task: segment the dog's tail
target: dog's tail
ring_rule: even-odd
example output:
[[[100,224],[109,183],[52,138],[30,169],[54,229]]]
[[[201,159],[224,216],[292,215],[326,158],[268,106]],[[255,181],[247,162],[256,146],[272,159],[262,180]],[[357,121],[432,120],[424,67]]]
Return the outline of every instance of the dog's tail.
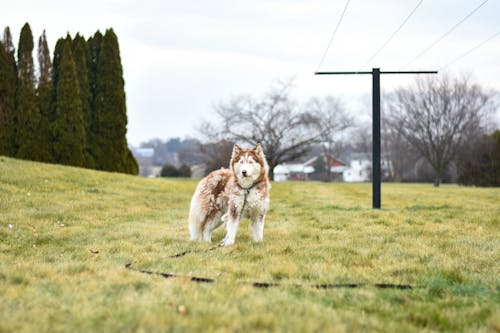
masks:
[[[201,241],[202,239],[202,232],[200,224],[195,221],[192,220],[190,216],[189,222],[189,226],[190,240],[193,241]]]
[[[202,240],[202,224],[203,220],[200,215],[200,211],[198,206],[197,208],[196,200],[194,196],[190,207],[190,208],[188,220],[188,227],[190,235],[190,240],[193,241],[198,241]]]

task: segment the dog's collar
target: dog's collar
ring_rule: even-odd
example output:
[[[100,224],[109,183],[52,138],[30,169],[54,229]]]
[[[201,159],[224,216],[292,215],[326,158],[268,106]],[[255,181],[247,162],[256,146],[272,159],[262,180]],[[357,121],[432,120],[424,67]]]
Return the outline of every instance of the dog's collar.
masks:
[[[244,191],[245,189],[246,194],[248,195],[250,192],[250,190],[257,186],[260,182],[261,181],[257,182],[256,182],[252,184],[252,185],[248,187],[244,187],[238,184]]]
[[[242,207],[240,213],[240,215],[244,213],[243,212],[245,208],[247,201],[247,197],[249,194],[251,189],[258,185],[260,182],[261,181],[253,183],[250,187],[248,187],[246,188],[238,184],[244,191],[245,189],[244,199]]]

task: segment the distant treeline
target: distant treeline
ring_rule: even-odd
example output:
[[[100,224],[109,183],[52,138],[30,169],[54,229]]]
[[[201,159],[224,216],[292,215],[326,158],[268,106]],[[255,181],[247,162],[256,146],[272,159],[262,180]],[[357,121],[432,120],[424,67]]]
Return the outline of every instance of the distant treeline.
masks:
[[[69,35],[56,41],[52,62],[44,30],[38,41],[38,69],[36,73],[33,58],[34,42],[30,27],[27,22],[21,30],[16,59],[14,45],[9,27],[5,28],[3,37],[0,41],[0,155],[43,162],[62,164],[101,170],[134,174],[138,174],[138,164],[127,146],[126,135],[127,117],[123,74],[117,37],[111,28],[103,35],[98,31],[87,40],[77,33],[73,38]]]

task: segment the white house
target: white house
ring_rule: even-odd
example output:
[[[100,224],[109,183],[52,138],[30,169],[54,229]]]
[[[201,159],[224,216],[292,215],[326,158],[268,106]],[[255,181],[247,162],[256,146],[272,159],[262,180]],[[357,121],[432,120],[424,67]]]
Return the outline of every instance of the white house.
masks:
[[[361,153],[353,153],[348,167],[340,160],[330,157],[325,162],[330,166],[330,170],[333,175],[338,175],[332,179],[337,181],[341,180],[345,182],[367,182],[371,181],[372,165],[371,157],[367,154]],[[300,180],[318,180],[318,173],[315,172],[314,166],[318,156],[316,156],[303,163],[293,164],[283,164],[277,165],[274,169],[274,181]],[[390,169],[390,163],[387,159],[382,159],[381,164],[382,177],[386,177]]]
[[[277,165],[274,169],[274,181],[299,180],[316,180],[320,179],[318,171],[317,173],[314,167],[315,163],[319,157],[324,159],[323,155],[319,155],[312,158],[303,163],[297,164],[283,164]],[[330,156],[324,161],[330,168],[331,173],[341,175],[346,166],[343,162]]]
[[[372,163],[370,155],[360,153],[356,153],[351,156],[351,160],[349,168],[343,171],[343,180],[346,182],[367,182],[371,180],[372,167]],[[382,178],[387,177],[391,168],[391,165],[390,161],[382,156],[381,163],[381,170]]]
[[[360,157],[351,160],[349,167],[343,171],[343,180],[346,182],[364,182],[370,180],[370,174],[372,165],[371,161],[367,159],[360,156]]]
[[[274,169],[274,181],[300,180],[306,180],[308,175],[314,172],[314,168],[303,164],[279,164]]]

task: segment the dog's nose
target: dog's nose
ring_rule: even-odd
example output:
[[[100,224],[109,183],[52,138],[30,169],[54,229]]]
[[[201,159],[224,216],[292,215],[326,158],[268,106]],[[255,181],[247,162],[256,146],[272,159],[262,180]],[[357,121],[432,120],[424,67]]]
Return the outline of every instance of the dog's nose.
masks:
[[[245,178],[247,176],[247,172],[248,171],[244,170],[243,169],[242,174]]]

